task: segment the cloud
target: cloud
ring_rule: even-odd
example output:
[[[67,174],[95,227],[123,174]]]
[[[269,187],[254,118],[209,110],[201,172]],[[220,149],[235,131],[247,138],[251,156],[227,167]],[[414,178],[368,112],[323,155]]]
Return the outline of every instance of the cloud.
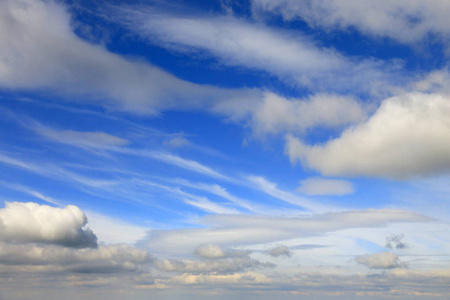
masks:
[[[359,264],[362,264],[372,269],[383,269],[402,268],[406,266],[405,264],[401,262],[396,254],[389,252],[382,252],[371,255],[357,257],[356,260]]]
[[[196,254],[201,257],[206,258],[212,259],[213,258],[221,258],[225,257],[225,253],[219,246],[215,245],[208,244],[206,245],[202,245],[196,248],[194,252]]]
[[[42,126],[39,128],[33,127],[39,134],[49,139],[56,141],[56,142],[68,144],[84,148],[84,147],[91,148],[103,148],[115,146],[124,146],[129,144],[128,140],[115,136],[109,134],[104,132],[86,132],[71,130],[56,130],[48,128]]]
[[[386,242],[385,247],[391,249],[402,249],[409,248],[408,244],[404,243],[403,240],[405,236],[402,234],[398,234],[400,235],[391,235],[386,237]]]
[[[309,195],[346,195],[354,193],[354,188],[352,183],[348,181],[344,180],[332,179],[328,179],[317,177],[308,178],[300,182],[301,186],[296,190],[302,193]]]
[[[291,135],[287,136],[286,152],[289,156],[292,163],[300,160],[304,166],[320,171],[323,175],[355,176],[375,176],[399,179],[417,176],[424,176],[448,172],[450,168],[450,124],[449,120],[450,110],[450,98],[437,94],[410,93],[384,100],[376,112],[367,122],[344,130],[340,137],[329,141],[323,145],[307,145]]]
[[[182,260],[167,259],[161,260],[155,260],[155,265],[160,271],[191,273],[208,273],[212,272],[217,273],[229,273],[242,272],[249,269],[253,269],[259,267],[274,267],[275,265],[271,263],[263,263],[258,260],[251,258],[249,251],[242,251],[234,250],[224,251],[219,245],[206,244],[208,245],[201,245],[194,250],[194,253],[202,259],[201,261],[188,259]]]
[[[395,68],[374,60],[348,59],[334,50],[319,46],[298,31],[286,31],[273,29],[256,22],[251,22],[229,16],[211,16],[176,14],[152,8],[148,6],[124,6],[115,8],[116,19],[120,23],[125,24],[132,32],[145,38],[151,43],[176,51],[191,53],[198,53],[216,58],[223,64],[231,66],[236,66],[265,71],[276,76],[289,83],[308,87],[314,90],[357,91],[368,92],[375,86],[386,89],[391,84],[387,79],[395,72]]]
[[[188,82],[177,78],[141,60],[126,58],[110,52],[105,47],[91,44],[75,35],[71,27],[71,17],[64,5],[52,1],[8,0],[0,3],[0,50],[2,54],[0,61],[0,87],[30,91],[44,90],[52,95],[63,96],[66,100],[83,101],[117,110],[122,110],[138,114],[155,114],[169,110],[199,110],[219,115],[234,121],[249,124],[257,135],[269,133],[276,134],[287,131],[302,132],[311,128],[339,126],[361,121],[365,116],[364,110],[354,98],[324,93],[328,88],[337,90],[344,89],[347,94],[355,87],[364,87],[366,82],[372,83],[370,89],[385,78],[384,72],[377,70],[378,63],[370,62],[353,63],[330,50],[319,49],[309,41],[290,43],[291,38],[297,39],[298,34],[274,32],[267,28],[228,18],[200,19],[189,19],[173,17],[173,21],[192,23],[193,28],[181,33],[179,37],[186,37],[188,41],[195,41],[189,35],[207,33],[205,43],[218,46],[210,51],[224,49],[224,60],[242,64],[275,72],[281,76],[285,73],[313,89],[323,91],[317,95],[302,99],[287,99],[262,89],[228,89]],[[92,147],[118,146],[128,144],[125,139],[100,132],[85,132],[40,128],[40,134],[60,142]],[[174,30],[184,30],[189,27],[170,24],[170,18],[148,18],[143,21],[141,17],[133,21],[155,22],[154,30],[164,30],[164,26],[175,26]],[[186,145],[185,140],[172,140],[171,145]],[[349,70],[347,75],[342,75],[343,70]],[[215,35],[215,30],[225,33]],[[127,13],[139,13],[128,9]],[[349,76],[356,77],[349,81]],[[345,86],[352,84],[352,89]]]
[[[264,284],[269,284],[273,282],[273,280],[265,275],[260,273],[254,272],[245,272],[247,273],[223,274],[184,274],[174,277],[170,280],[172,284],[191,285],[203,285],[208,286],[212,285],[217,286],[236,286],[256,285],[260,286]]]
[[[370,210],[351,211],[334,213],[305,215],[298,217],[271,217],[240,215],[209,215],[199,219],[206,228],[169,230],[152,230],[148,232],[148,236],[138,244],[156,255],[165,255],[191,253],[200,245],[211,244],[221,247],[232,247],[268,243],[274,243],[283,240],[324,234],[324,233],[353,228],[363,228],[385,226],[391,223],[428,222],[433,219],[414,213],[402,210],[395,210],[383,209],[379,210],[369,209]]]
[[[45,205],[40,205],[35,203],[5,202],[5,208],[0,209],[0,240],[4,241],[22,243],[30,242],[55,244],[70,247],[80,248],[97,246],[97,238],[93,232],[88,228],[83,228],[87,223],[87,219],[83,212],[76,206],[69,205],[64,208],[56,208]]]
[[[99,240],[103,243],[110,244],[119,244],[124,243],[129,244],[133,244],[144,237],[149,228],[132,224],[123,220],[116,218],[109,217],[98,213],[90,211],[85,211],[86,214],[89,220],[89,224],[90,228],[94,231]]]
[[[328,211],[336,209],[329,206],[328,207],[319,203],[303,197],[278,189],[276,184],[267,180],[263,177],[259,176],[247,176],[246,178],[250,184],[254,185],[258,189],[271,196],[282,201],[295,205],[302,207],[307,210],[315,212],[323,212]]]
[[[192,143],[188,140],[187,139],[180,136],[179,137],[175,137],[168,140],[164,142],[164,144],[170,147],[177,148],[184,148],[190,146]]]
[[[105,246],[101,245],[94,249],[90,248],[78,249],[63,247],[56,245],[49,245],[29,243],[25,244],[18,244],[0,243],[0,263],[5,268],[9,267],[10,271],[43,272],[64,272],[87,273],[109,273],[132,272],[141,270],[144,265],[151,263],[152,257],[144,250],[121,244]]]
[[[305,99],[286,99],[272,93],[266,93],[264,99],[259,105],[255,106],[250,118],[250,123],[257,135],[269,133],[292,132],[304,133],[309,129],[320,127],[333,128],[359,122],[364,120],[366,116],[363,108],[356,100],[348,97],[324,94],[317,94]]]
[[[319,27],[328,30],[340,30],[348,28],[353,28],[363,33],[377,37],[382,36],[388,37],[404,43],[414,43],[426,38],[428,34],[436,35],[447,38],[450,32],[450,22],[447,17],[450,10],[450,4],[446,1],[434,0],[425,2],[418,0],[402,0],[394,1],[384,0],[376,1],[364,0],[360,1],[346,0],[323,0],[303,2],[292,0],[252,0],[252,7],[255,15],[264,12],[283,15],[284,20],[301,19],[313,27]]]
[[[292,255],[292,253],[289,247],[282,245],[280,245],[267,250],[266,253],[274,257],[284,256],[291,257]]]
[[[51,1],[20,0],[16,1],[7,0],[0,3],[0,50],[2,54],[0,61],[0,87],[6,88],[32,90],[46,90],[73,100],[85,99],[92,103],[139,114],[156,114],[162,110],[174,108],[181,109],[195,109],[209,107],[215,102],[236,97],[243,98],[259,97],[260,93],[250,90],[227,90],[205,85],[200,85],[181,80],[156,67],[137,59],[127,59],[107,51],[103,46],[91,44],[77,36],[71,29],[71,18],[64,5]]]

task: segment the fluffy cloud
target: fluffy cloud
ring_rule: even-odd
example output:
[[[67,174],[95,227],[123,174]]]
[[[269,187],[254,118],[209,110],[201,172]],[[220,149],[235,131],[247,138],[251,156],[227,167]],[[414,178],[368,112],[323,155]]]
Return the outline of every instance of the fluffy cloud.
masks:
[[[312,96],[308,99],[299,100],[299,99],[290,100],[283,98],[271,93],[267,93],[262,103],[256,106],[251,114],[251,124],[257,134],[266,133],[276,133],[289,131],[303,133],[308,129],[318,127],[327,127],[331,128],[361,121],[365,119],[365,113],[362,107],[356,100],[346,97],[323,94],[319,94]]]
[[[382,252],[371,255],[365,256],[360,256],[355,259],[360,264],[362,264],[372,269],[388,269],[405,267],[406,265],[400,261],[397,255],[393,253],[389,252]]]
[[[291,257],[292,253],[288,246],[281,245],[270,249],[269,249],[265,252],[270,255],[275,257],[284,256]]]
[[[450,31],[450,22],[447,17],[450,10],[450,5],[449,1],[434,0],[430,1],[410,0],[399,0],[395,1],[383,0],[378,1],[362,0],[323,0],[313,1],[277,0],[252,0],[252,5],[255,15],[262,11],[280,14],[287,20],[300,18],[313,27],[321,27],[327,29],[355,28],[361,32],[375,36],[386,36],[402,42],[416,42],[426,37],[429,33],[441,35],[447,38]]]
[[[87,219],[83,212],[76,206],[69,205],[64,208],[56,208],[45,205],[40,205],[35,203],[5,202],[5,208],[0,209],[0,240],[4,241],[22,243],[31,242],[55,244],[71,247],[81,248],[82,247],[97,247],[97,238],[91,230],[87,228],[83,228],[87,223]]]
[[[355,191],[352,183],[348,181],[344,180],[331,179],[327,179],[316,177],[312,178],[308,178],[300,182],[301,186],[296,190],[303,193],[310,195],[344,195],[351,194]]]
[[[306,166],[319,171],[324,175],[367,176],[376,176],[394,178],[403,178],[447,172],[450,168],[450,118],[450,98],[436,94],[410,93],[384,100],[376,112],[367,122],[345,130],[341,136],[322,145],[308,146],[292,135],[287,136],[286,151],[293,163],[299,160]]]

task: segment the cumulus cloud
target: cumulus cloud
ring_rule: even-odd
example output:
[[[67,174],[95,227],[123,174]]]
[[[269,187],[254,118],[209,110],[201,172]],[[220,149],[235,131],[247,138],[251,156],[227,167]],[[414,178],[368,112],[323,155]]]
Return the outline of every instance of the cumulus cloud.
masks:
[[[434,0],[424,2],[419,0],[400,0],[396,1],[382,0],[378,1],[362,0],[357,1],[349,0],[331,0],[306,1],[284,0],[252,0],[252,7],[256,16],[263,11],[282,15],[284,19],[289,20],[300,18],[313,27],[320,27],[329,30],[347,28],[354,28],[363,33],[375,36],[384,36],[392,38],[398,41],[407,43],[416,42],[427,37],[431,33],[447,38],[450,32],[450,22],[447,17],[450,10],[450,3],[446,1]]]
[[[317,177],[308,178],[300,182],[301,186],[296,190],[303,193],[310,195],[346,195],[354,193],[354,188],[352,183],[348,181],[344,180],[332,179],[328,179]]]
[[[448,172],[450,168],[450,118],[450,98],[436,94],[410,93],[384,100],[373,116],[366,122],[355,127],[348,128],[337,138],[329,141],[323,145],[306,145],[297,138],[291,135],[287,136],[286,152],[289,156],[292,163],[300,160],[304,166],[320,171],[323,175],[366,176],[376,176],[401,179],[416,176],[423,176]]]
[[[406,267],[406,264],[401,262],[396,254],[389,252],[382,252],[371,255],[357,257],[356,260],[358,263],[366,266],[372,269],[386,269],[399,268]]]
[[[89,229],[84,227],[87,223],[87,219],[84,213],[76,206],[69,205],[64,208],[57,208],[44,205],[40,205],[35,203],[5,202],[5,208],[0,209],[0,240],[4,241],[22,243],[30,242],[56,244],[65,246],[78,248],[87,247],[97,247],[97,238],[93,232]]]
[[[284,256],[291,257],[292,253],[289,247],[282,245],[280,245],[267,250],[266,253],[270,255],[275,257]]]

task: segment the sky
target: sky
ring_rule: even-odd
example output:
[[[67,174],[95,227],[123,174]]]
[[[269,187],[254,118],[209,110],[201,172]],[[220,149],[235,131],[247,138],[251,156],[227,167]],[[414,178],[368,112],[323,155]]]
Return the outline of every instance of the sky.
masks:
[[[450,70],[447,62],[450,54],[450,2],[443,0],[309,0],[305,1],[285,0],[94,0],[0,0],[0,299],[167,299],[171,300],[274,299],[450,299]]]

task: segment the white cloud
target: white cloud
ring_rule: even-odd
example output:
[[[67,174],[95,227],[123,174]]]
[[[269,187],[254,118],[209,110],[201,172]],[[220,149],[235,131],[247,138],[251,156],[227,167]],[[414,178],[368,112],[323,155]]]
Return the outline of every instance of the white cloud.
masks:
[[[248,122],[256,133],[277,133],[287,131],[301,132],[317,126],[331,127],[361,121],[366,115],[356,100],[347,97],[321,94],[304,99],[286,99],[260,89],[226,89],[183,81],[145,62],[122,57],[107,51],[104,47],[91,44],[75,35],[70,26],[70,17],[65,6],[51,1],[9,0],[0,3],[0,50],[2,54],[0,61],[0,87],[28,90],[45,89],[71,100],[83,101],[140,114],[156,114],[165,110],[203,110],[240,122]],[[156,22],[153,30],[182,30],[178,37],[187,42],[202,41],[191,46],[209,49],[227,61],[273,72],[283,77],[288,76],[316,90],[339,89],[350,93],[350,87],[363,87],[367,90],[373,89],[377,83],[386,80],[377,63],[364,62],[353,63],[332,51],[318,48],[309,41],[297,37],[298,33],[274,32],[270,29],[228,18],[201,19],[165,18],[149,18],[142,22]],[[57,141],[93,147],[99,147],[128,144],[125,139],[100,132],[81,132],[66,130],[60,131],[42,127],[40,133]],[[185,140],[173,140],[170,144],[185,145]],[[190,26],[177,26],[185,23]],[[275,110],[277,114],[269,114]]]
[[[343,91],[357,90],[367,92],[376,86],[385,90],[391,84],[387,79],[392,73],[394,68],[372,60],[354,60],[346,58],[334,50],[319,46],[297,31],[293,32],[272,29],[259,23],[249,22],[228,16],[197,16],[176,15],[142,6],[116,8],[119,22],[127,25],[133,32],[146,38],[151,42],[176,51],[197,52],[215,57],[224,64],[234,66],[241,66],[253,69],[267,71],[290,83],[294,83],[314,89],[323,90],[331,89]]]
[[[354,193],[354,188],[352,183],[348,181],[344,180],[332,179],[328,179],[317,177],[308,178],[300,182],[301,186],[296,190],[303,193],[310,195],[346,195]]]
[[[89,227],[95,232],[97,237],[100,242],[108,244],[120,244],[124,243],[129,244],[134,244],[139,240],[145,237],[146,233],[150,228],[140,226],[124,221],[120,219],[107,216],[95,212],[89,211],[85,211],[86,215],[89,220]]]
[[[264,284],[268,284],[273,282],[273,280],[265,275],[261,273],[253,272],[245,272],[247,273],[223,274],[183,274],[172,278],[170,281],[172,284],[191,285],[203,285],[208,286],[212,285],[217,286],[238,286],[255,285],[260,286]]]
[[[180,137],[175,137],[164,142],[164,144],[170,147],[177,148],[182,148],[190,146],[192,144],[190,141],[183,137],[179,136]]]
[[[222,249],[222,248],[216,245],[206,244],[208,245],[202,245],[196,248],[194,252],[201,257],[206,258],[212,259],[213,258],[221,258],[225,257],[225,253]]]
[[[34,242],[55,244],[78,248],[85,247],[97,247],[97,238],[91,230],[83,227],[87,224],[87,219],[83,212],[76,206],[69,205],[64,208],[56,208],[45,205],[40,205],[35,203],[5,202],[5,208],[0,209],[0,237],[1,241],[17,242],[21,243],[26,242]]]
[[[313,27],[320,27],[328,30],[354,28],[362,32],[376,37],[385,36],[406,43],[416,42],[427,37],[428,34],[436,34],[447,38],[450,32],[450,23],[448,16],[450,9],[450,2],[443,0],[431,0],[427,1],[415,0],[399,0],[395,1],[383,0],[376,1],[366,0],[319,0],[306,2],[291,0],[252,0],[253,10],[256,16],[261,12],[269,12],[282,15],[287,20],[300,18]]]
[[[430,218],[411,212],[400,210],[391,210],[387,209],[377,210],[371,210],[309,215],[298,217],[268,217],[240,215],[209,215],[200,220],[207,228],[168,230],[151,230],[146,238],[139,244],[158,255],[180,254],[193,252],[201,244],[212,244],[222,247],[232,247],[265,243],[275,243],[283,240],[316,235],[351,228],[360,228],[385,226],[391,223],[406,222],[429,222]]]
[[[307,99],[287,99],[271,93],[266,93],[263,102],[259,105],[255,106],[250,118],[250,122],[256,134],[290,132],[294,132],[305,133],[306,130],[318,127],[325,127],[332,128],[362,121],[365,119],[366,115],[360,104],[355,100],[349,97],[322,94],[318,94],[311,96]]]
[[[336,208],[330,206],[326,206],[319,203],[303,197],[278,189],[276,184],[271,182],[260,176],[247,176],[246,179],[253,185],[258,189],[271,196],[282,201],[295,205],[302,207],[307,210],[315,212],[327,212],[332,210],[336,210]]]
[[[366,176],[376,176],[392,178],[406,178],[414,176],[423,176],[448,172],[450,168],[450,113],[450,98],[437,94],[410,93],[384,100],[373,116],[366,122],[357,126],[346,129],[341,136],[322,145],[306,145],[298,139],[290,135],[287,136],[286,152],[293,163],[300,160],[304,166],[320,171],[323,175]]]
[[[191,196],[190,199],[184,199],[184,202],[188,204],[196,207],[211,213],[222,214],[236,214],[240,213],[239,211],[233,208],[229,208],[225,206],[219,204],[215,202],[213,202],[209,200],[205,197],[195,197]]]
[[[111,108],[129,111],[140,114],[155,114],[161,110],[170,108],[185,109],[194,109],[210,107],[217,101],[236,97],[243,98],[259,97],[260,92],[248,90],[228,90],[190,83],[179,79],[143,61],[127,59],[107,51],[104,47],[88,43],[77,36],[72,30],[70,17],[65,6],[52,1],[8,0],[0,2],[0,50],[2,54],[0,61],[0,87],[8,88],[35,90],[44,88],[73,100],[85,99],[100,105],[106,105]]]
[[[389,252],[380,252],[382,253],[371,254],[373,255],[361,256],[357,257],[356,260],[359,264],[362,264],[372,269],[388,269],[405,267],[406,265],[400,261],[397,255],[393,253]]]
[[[123,146],[129,144],[128,140],[115,136],[109,134],[104,132],[84,132],[72,130],[56,130],[41,126],[40,128],[34,128],[39,134],[47,138],[58,142],[72,145],[80,147],[95,148],[102,148],[114,146]]]
[[[266,253],[270,255],[275,257],[284,256],[291,257],[292,255],[292,253],[289,247],[282,245],[280,245],[267,250]]]
[[[90,248],[78,249],[63,247],[55,245],[42,245],[30,243],[24,244],[16,244],[0,243],[0,263],[3,267],[10,266],[10,271],[43,272],[56,272],[97,273],[105,273],[132,272],[143,269],[144,265],[150,263],[152,258],[145,250],[139,249],[126,245],[111,245],[107,246],[101,245],[94,249]]]

